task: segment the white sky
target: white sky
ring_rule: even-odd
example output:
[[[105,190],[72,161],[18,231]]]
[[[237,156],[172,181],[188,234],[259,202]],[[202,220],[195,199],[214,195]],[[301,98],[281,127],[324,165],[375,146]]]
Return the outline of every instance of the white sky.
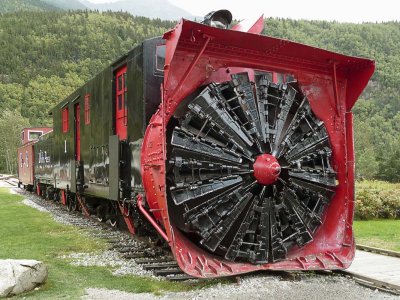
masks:
[[[263,13],[265,17],[276,17],[297,19],[320,20],[335,20],[341,22],[355,22],[353,23],[366,22],[400,20],[400,0],[363,0],[365,1],[357,0],[324,0],[286,0],[282,1],[278,0],[213,0],[170,0],[168,1],[186,10],[196,16],[203,16],[212,10],[227,9],[231,11],[235,19],[254,19],[258,17]],[[118,0],[88,0],[95,3],[106,2],[114,2]]]

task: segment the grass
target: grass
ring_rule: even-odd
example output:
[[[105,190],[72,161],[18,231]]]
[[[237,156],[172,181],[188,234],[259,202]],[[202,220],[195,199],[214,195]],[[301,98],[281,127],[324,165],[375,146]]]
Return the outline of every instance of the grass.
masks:
[[[358,189],[367,188],[372,189],[387,190],[400,189],[400,183],[393,183],[384,181],[374,180],[365,180],[361,181],[356,181],[356,190]]]
[[[355,221],[354,224],[356,243],[374,247],[376,247],[400,252],[400,220],[370,220],[368,221]]]
[[[54,221],[48,213],[38,211],[21,203],[22,196],[9,194],[8,190],[0,187],[0,259],[12,258],[17,259],[34,259],[43,261],[49,268],[49,276],[47,282],[37,291],[26,293],[16,298],[33,299],[77,299],[84,294],[85,288],[92,287],[115,289],[136,293],[147,292],[158,294],[168,291],[183,291],[213,284],[218,281],[209,281],[193,285],[182,283],[173,283],[165,281],[159,281],[137,276],[113,276],[108,268],[102,267],[86,267],[72,266],[65,260],[60,258],[60,255],[78,252],[94,252],[104,250],[106,245],[102,240],[91,238],[82,233],[76,227],[62,225]]]
[[[93,252],[105,250],[106,244],[101,240],[92,238],[85,235],[75,227],[62,225],[54,221],[48,213],[40,212],[21,203],[22,196],[9,194],[8,189],[0,188],[0,259],[14,258],[19,259],[36,259],[45,262],[49,269],[49,277],[46,283],[37,291],[26,293],[16,298],[35,299],[76,299],[83,295],[85,288],[92,287],[115,289],[136,293],[147,292],[158,294],[168,291],[182,291],[214,284],[222,281],[212,280],[192,285],[184,283],[175,283],[154,280],[137,276],[113,276],[108,268],[100,267],[84,267],[72,266],[65,260],[61,259],[60,255],[78,252]],[[400,220],[374,220],[372,221],[355,221],[354,226],[357,243],[396,251],[400,251]],[[382,187],[384,183],[377,183]]]

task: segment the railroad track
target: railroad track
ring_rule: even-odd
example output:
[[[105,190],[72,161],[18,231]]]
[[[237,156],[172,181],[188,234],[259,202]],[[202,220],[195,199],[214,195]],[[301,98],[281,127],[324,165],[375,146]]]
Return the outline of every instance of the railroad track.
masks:
[[[83,229],[89,228],[97,230],[92,236],[105,240],[109,245],[108,249],[117,251],[126,260],[132,260],[144,270],[152,272],[154,276],[163,277],[171,281],[183,281],[196,278],[185,274],[179,267],[169,249],[165,249],[141,238],[133,237],[127,233],[113,228],[109,225],[98,221],[91,217],[86,217],[78,212],[71,214],[60,205],[50,200],[45,200],[34,194],[22,192],[29,195],[29,199],[33,201],[38,205],[50,210],[49,207],[58,207],[57,214],[61,213],[68,216],[68,223]],[[359,284],[370,288],[377,289],[397,295],[400,295],[400,286],[392,284],[366,276],[354,273],[347,270],[339,270],[335,271],[323,271],[317,273],[328,274],[338,274],[349,277]],[[375,248],[363,245],[357,245],[357,249],[383,255],[400,258],[400,253],[383,249]],[[292,280],[298,280],[300,272],[280,271],[282,272],[270,272],[285,279]]]
[[[376,289],[400,296],[400,252],[399,252],[357,244],[356,249],[361,251],[378,255],[383,259],[387,257],[395,258],[388,262],[384,262],[374,261],[375,272],[371,272],[371,267],[365,259],[363,260],[362,264],[370,266],[370,269],[364,271],[353,264],[357,264],[357,252],[356,257],[349,269],[343,270],[338,270],[334,272],[350,277],[361,285],[371,288]],[[383,273],[380,269],[383,264],[386,270]]]
[[[0,181],[6,182],[8,184],[14,187],[18,185],[18,180],[15,176],[9,175],[2,175],[4,176],[0,176]]]
[[[171,281],[180,281],[197,278],[185,274],[179,267],[174,258],[170,250],[155,245],[145,238],[137,237],[133,237],[126,232],[120,230],[116,230],[107,223],[103,223],[92,217],[86,217],[79,212],[70,213],[59,204],[53,201],[44,199],[34,194],[25,191],[21,191],[22,194],[30,196],[28,198],[36,204],[48,210],[54,215],[56,219],[63,215],[64,222],[78,227],[84,230],[90,228],[92,232],[90,236],[105,240],[109,245],[108,250],[113,250],[119,253],[124,260],[132,260],[145,271],[152,272],[154,276],[163,277]]]

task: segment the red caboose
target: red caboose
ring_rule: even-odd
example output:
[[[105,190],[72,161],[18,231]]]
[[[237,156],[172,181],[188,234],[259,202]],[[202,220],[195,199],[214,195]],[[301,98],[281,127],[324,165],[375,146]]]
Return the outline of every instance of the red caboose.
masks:
[[[24,128],[21,132],[21,138],[22,146],[17,149],[18,165],[18,176],[20,185],[22,184],[26,189],[31,189],[34,184],[34,145],[42,135],[52,131],[52,127],[34,127],[32,128]]]

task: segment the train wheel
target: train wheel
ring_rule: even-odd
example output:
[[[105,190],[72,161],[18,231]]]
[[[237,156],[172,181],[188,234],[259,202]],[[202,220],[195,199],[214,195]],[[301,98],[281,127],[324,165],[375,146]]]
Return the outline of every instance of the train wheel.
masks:
[[[284,260],[289,251],[311,242],[316,231],[323,222],[324,213],[335,192],[336,184],[336,175],[331,165],[332,150],[325,125],[313,112],[307,98],[301,91],[297,83],[278,84],[271,82],[268,73],[256,75],[254,83],[250,81],[247,73],[233,74],[231,81],[220,84],[211,83],[183,108],[184,113],[173,119],[168,126],[167,170],[168,204],[171,222],[188,236],[194,243],[212,253],[231,261],[242,261],[256,264]]]
[[[77,201],[74,195],[70,194],[68,196],[67,204],[67,208],[69,212],[76,211],[78,206],[77,203]]]
[[[109,224],[110,224],[112,228],[118,228],[118,222],[119,210],[116,203],[114,202],[110,202],[110,204],[108,208],[109,209],[108,212],[107,216],[108,220],[107,220]]]
[[[47,199],[45,200],[54,200],[54,191],[53,187],[49,186],[50,187],[47,187],[45,192],[46,194],[45,198]]]
[[[59,202],[61,199],[61,192],[55,189],[54,191],[53,189],[53,198],[54,202]]]
[[[96,217],[99,222],[106,222],[106,216],[107,206],[102,204],[96,207]]]
[[[117,218],[112,218],[108,219],[108,221],[111,227],[114,228],[118,228],[118,222]]]
[[[45,199],[46,199],[46,190],[47,190],[45,185],[40,185],[40,196]]]

